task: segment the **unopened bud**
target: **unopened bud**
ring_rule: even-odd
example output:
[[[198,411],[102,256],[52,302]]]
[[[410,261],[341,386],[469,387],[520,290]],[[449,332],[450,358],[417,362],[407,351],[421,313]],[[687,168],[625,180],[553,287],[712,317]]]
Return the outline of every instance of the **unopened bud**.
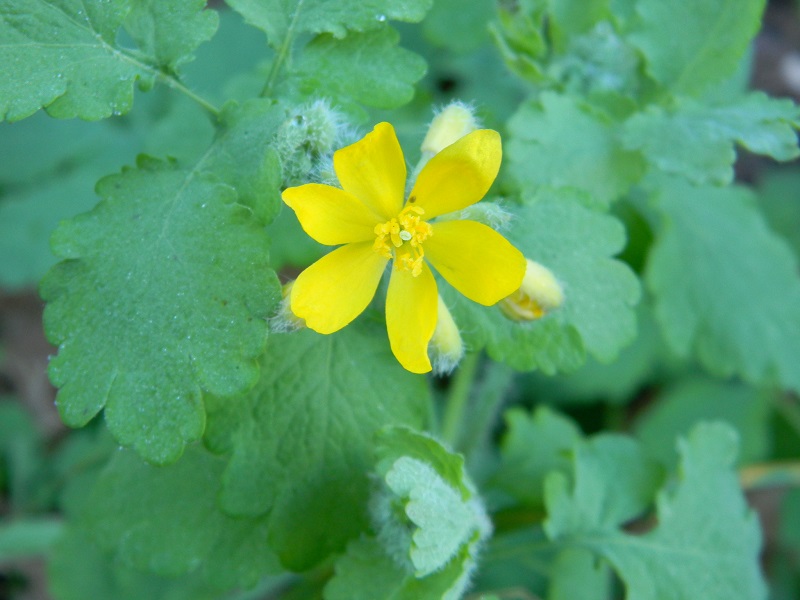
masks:
[[[433,372],[437,375],[446,375],[453,371],[464,356],[464,345],[458,328],[449,310],[440,296],[438,296],[438,313],[436,326],[429,347],[429,353],[432,360]]]
[[[463,103],[453,102],[435,116],[421,145],[423,156],[431,157],[458,140],[478,128],[478,123],[471,109]]]
[[[305,327],[305,321],[297,316],[292,312],[290,304],[291,296],[291,291],[294,284],[294,280],[282,285],[282,299],[277,314],[270,319],[270,324],[272,332],[288,332],[297,330]]]
[[[499,306],[507,318],[518,321],[529,321],[538,319],[561,306],[564,300],[563,289],[551,271],[538,263],[528,259],[526,270],[521,286],[517,291],[501,301]]]

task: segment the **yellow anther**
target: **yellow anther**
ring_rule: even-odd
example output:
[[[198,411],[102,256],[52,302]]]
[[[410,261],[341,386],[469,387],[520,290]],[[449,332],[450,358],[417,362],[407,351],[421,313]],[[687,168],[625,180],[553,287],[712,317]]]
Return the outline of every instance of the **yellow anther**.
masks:
[[[392,257],[392,246],[394,246],[395,267],[402,270],[410,270],[415,278],[422,270],[424,253],[422,242],[432,235],[433,231],[431,226],[420,218],[424,213],[424,209],[409,204],[394,218],[384,223],[376,225],[374,229],[376,239],[373,245],[373,249],[380,254],[388,258]]]

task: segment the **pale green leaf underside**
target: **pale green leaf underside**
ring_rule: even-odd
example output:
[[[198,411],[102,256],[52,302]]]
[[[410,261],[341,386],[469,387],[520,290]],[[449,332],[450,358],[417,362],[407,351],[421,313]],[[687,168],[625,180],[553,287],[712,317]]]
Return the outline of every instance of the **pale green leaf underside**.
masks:
[[[205,4],[195,0],[192,5],[173,8],[158,4],[137,4],[131,24],[133,38],[141,45],[140,53],[117,45],[117,33],[132,8],[131,0],[108,0],[101,2],[84,2],[80,0],[0,0],[0,119],[19,120],[44,107],[53,117],[95,120],[129,111],[133,100],[133,84],[137,79],[157,75],[161,69],[171,70],[202,42],[211,37],[218,26],[216,14],[210,11],[197,14]]]
[[[366,505],[369,489],[367,474],[372,462],[373,435],[378,429],[393,424],[420,427],[428,394],[425,378],[407,373],[391,356],[385,334],[379,328],[357,323],[326,337],[307,330],[272,336],[264,360],[269,366],[256,387],[237,405],[224,400],[209,412],[209,429],[215,449],[232,451],[231,461],[225,473],[221,500],[225,509],[235,514],[260,515],[270,511],[270,541],[286,566],[296,569],[307,568],[334,551],[343,550],[345,543],[367,525]]]
[[[455,600],[461,597],[474,564],[475,555],[482,539],[488,532],[488,519],[464,470],[462,457],[451,452],[430,436],[404,427],[391,427],[380,432],[376,444],[377,470],[382,486],[375,486],[370,508],[375,537],[364,536],[348,545],[346,553],[336,562],[336,573],[325,589],[325,599],[332,600],[362,598],[372,600],[440,600]]]
[[[521,370],[539,369],[546,373],[574,370],[583,363],[586,350],[601,361],[611,361],[622,348],[632,340],[636,332],[636,321],[633,306],[639,299],[640,291],[638,280],[629,267],[611,257],[622,249],[625,242],[624,230],[619,222],[606,214],[585,207],[570,192],[544,190],[517,213],[506,236],[525,256],[549,268],[563,286],[565,297],[564,305],[541,320],[527,323],[511,322],[498,309],[481,307],[453,293],[444,285],[442,291],[453,311],[469,348],[476,349],[485,346],[492,357]]]
[[[695,187],[678,180],[664,182],[655,202],[664,219],[661,232],[650,256],[646,274],[647,282],[656,299],[656,312],[666,338],[675,351],[685,355],[692,350],[707,368],[721,375],[738,374],[753,383],[779,383],[785,387],[800,390],[800,287],[795,256],[784,242],[768,229],[749,192],[742,188]]]
[[[595,112],[576,98],[545,92],[537,100],[523,103],[509,122],[511,137],[507,145],[507,157],[512,173],[525,189],[537,189],[543,186],[576,188],[603,204],[607,204],[626,192],[641,176],[644,164],[637,153],[626,150],[617,138],[616,125],[607,118]]]
[[[46,301],[45,322],[49,338],[61,347],[50,365],[50,378],[60,389],[57,401],[63,419],[71,426],[83,426],[104,407],[107,424],[122,445],[133,445],[146,459],[163,464],[179,457],[184,444],[202,436],[205,420],[201,391],[225,395],[240,393],[255,383],[259,370],[255,360],[264,350],[267,332],[266,320],[279,296],[278,281],[268,264],[268,241],[249,211],[236,203],[234,190],[204,177],[201,173],[181,170],[152,160],[143,160],[139,167],[101,180],[96,190],[104,200],[94,210],[62,224],[53,237],[54,252],[65,260],[54,267],[43,280],[41,294]]]
[[[721,82],[735,71],[747,46],[759,27],[765,0],[695,0],[688,2],[681,0],[640,0],[637,4],[638,20],[629,40],[645,55],[648,71],[656,81],[678,94],[698,95],[712,85]]]
[[[571,497],[565,484],[554,479],[548,497],[548,508],[559,513],[558,521],[548,522],[553,535],[567,544],[589,549],[610,562],[625,584],[628,600],[759,600],[767,597],[759,566],[760,532],[757,517],[749,511],[740,489],[737,477],[731,468],[736,452],[736,434],[722,424],[705,424],[694,428],[688,439],[679,442],[681,460],[676,485],[665,487],[657,496],[657,527],[644,535],[630,535],[603,521],[570,517],[567,513],[578,508],[583,503],[596,503],[591,486]],[[613,488],[619,484],[610,478],[605,484]],[[585,472],[584,476],[594,477],[594,473]]]
[[[673,110],[667,111],[658,107],[652,107],[630,119],[625,125],[624,142],[630,149],[640,149],[651,163],[662,171],[681,175],[698,184],[711,183],[723,185],[732,182],[734,175],[733,166],[736,156],[733,143],[737,143],[752,152],[767,155],[778,160],[790,160],[800,155],[795,129],[800,123],[798,109],[792,101],[771,99],[761,92],[755,92],[720,106],[706,106],[687,99],[678,102]]]
[[[416,22],[421,21],[433,0],[231,0],[226,3],[242,15],[248,23],[264,31],[271,45],[278,49],[288,36],[299,33],[329,33],[338,38],[346,37],[348,31],[364,32],[380,27],[388,20]]]

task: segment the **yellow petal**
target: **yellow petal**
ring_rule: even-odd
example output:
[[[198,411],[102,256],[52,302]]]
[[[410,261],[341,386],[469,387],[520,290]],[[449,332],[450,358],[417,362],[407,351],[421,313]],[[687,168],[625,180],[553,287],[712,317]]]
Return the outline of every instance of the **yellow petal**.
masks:
[[[394,130],[390,124],[384,122],[376,125],[371,133],[367,134],[363,139],[334,153],[334,169],[343,189],[358,198],[385,221],[397,215],[402,208],[405,188],[406,174],[405,160]]]
[[[375,238],[374,227],[382,220],[354,196],[338,188],[314,183],[286,189],[282,194],[283,201],[294,210],[304,230],[318,242],[328,245],[335,245],[372,240]]]
[[[392,269],[386,304],[386,322],[392,352],[404,368],[415,373],[426,373],[432,369],[427,350],[435,328],[437,319],[438,295],[435,280],[428,266],[424,264],[421,273],[415,278],[409,270]]]
[[[473,221],[457,220],[432,224],[434,234],[424,242],[425,256],[442,276],[462,294],[474,301],[487,306],[492,305],[520,288],[526,269],[526,261],[523,255],[501,235],[489,227]]]
[[[502,158],[502,148],[499,134],[492,130],[476,130],[460,139],[437,154],[427,163],[420,173],[408,200],[425,210],[424,217],[427,220],[436,216],[460,210],[477,202],[486,194],[497,175]]]
[[[372,250],[372,242],[361,242],[346,245],[331,252],[303,271],[298,277],[291,290],[291,310],[297,316],[303,319],[308,327],[320,333],[329,334],[339,330],[356,318],[366,307],[373,297],[388,260]]]

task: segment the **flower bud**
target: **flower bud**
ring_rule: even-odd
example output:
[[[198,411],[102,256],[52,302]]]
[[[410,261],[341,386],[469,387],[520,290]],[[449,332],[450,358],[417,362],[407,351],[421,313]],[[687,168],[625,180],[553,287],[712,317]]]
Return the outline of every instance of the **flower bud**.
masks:
[[[446,375],[453,371],[463,357],[464,353],[463,342],[458,328],[449,310],[440,295],[438,297],[438,312],[436,326],[429,347],[429,353],[432,360],[433,372],[437,375]]]
[[[517,291],[501,301],[499,305],[505,316],[516,321],[529,321],[538,319],[560,306],[564,300],[564,294],[561,286],[550,270],[528,258],[526,270],[521,286]]]
[[[477,129],[478,123],[471,109],[464,104],[456,101],[447,106],[435,116],[422,143],[421,148],[423,155],[429,158],[436,154],[462,137]]]
[[[344,120],[344,116],[331,106],[327,100],[321,99],[295,108],[280,126],[275,135],[274,146],[280,157],[283,166],[284,184],[287,186],[306,182],[318,169],[318,163],[325,160],[332,152],[342,134],[348,127]]]
[[[291,309],[291,291],[295,281],[293,279],[282,286],[282,299],[278,309],[277,314],[270,319],[270,324],[272,332],[288,332],[297,330],[305,327],[305,321],[294,314]]]

